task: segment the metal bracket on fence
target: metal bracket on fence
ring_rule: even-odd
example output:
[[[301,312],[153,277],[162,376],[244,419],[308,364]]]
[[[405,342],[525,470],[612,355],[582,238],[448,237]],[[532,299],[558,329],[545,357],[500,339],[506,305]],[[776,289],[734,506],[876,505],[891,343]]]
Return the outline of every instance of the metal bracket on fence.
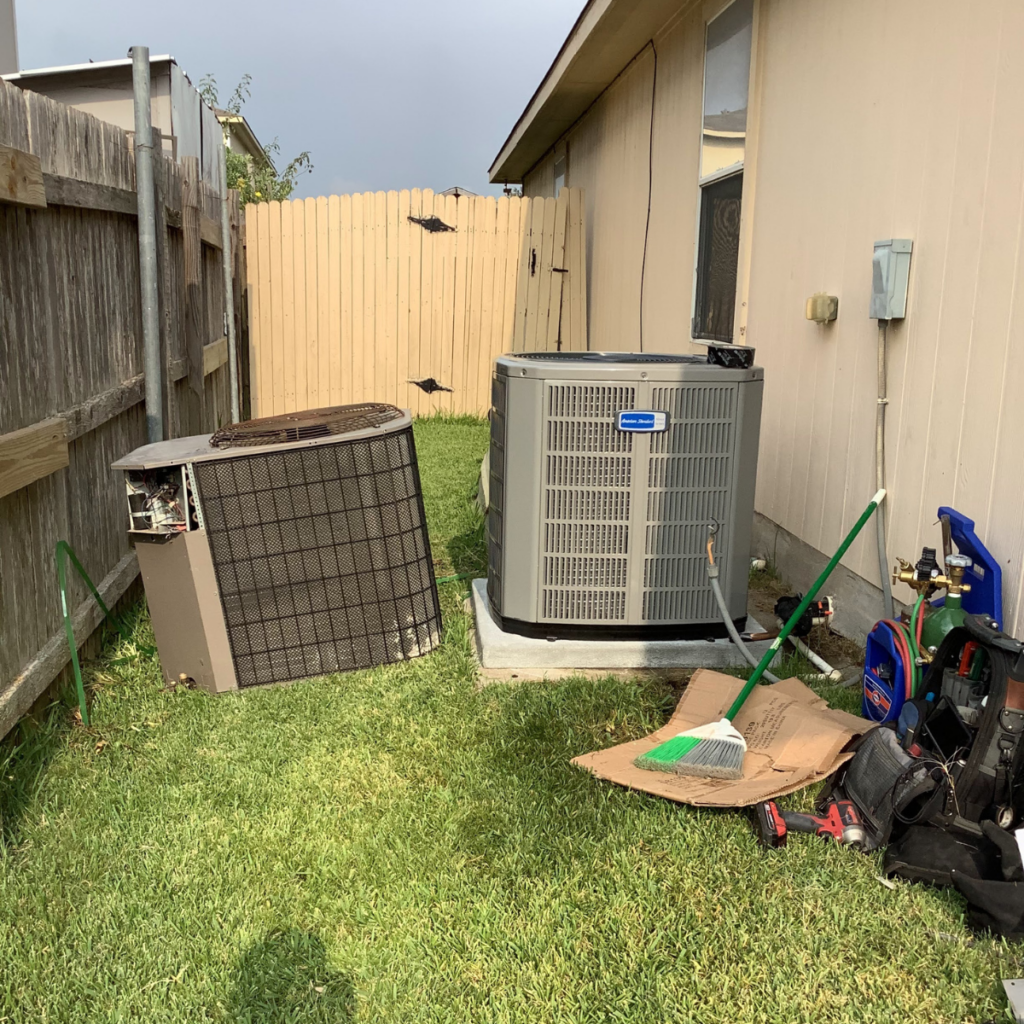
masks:
[[[419,225],[429,232],[454,232],[456,228],[447,224],[435,215],[428,218],[422,218],[409,215],[408,220],[412,223]]]

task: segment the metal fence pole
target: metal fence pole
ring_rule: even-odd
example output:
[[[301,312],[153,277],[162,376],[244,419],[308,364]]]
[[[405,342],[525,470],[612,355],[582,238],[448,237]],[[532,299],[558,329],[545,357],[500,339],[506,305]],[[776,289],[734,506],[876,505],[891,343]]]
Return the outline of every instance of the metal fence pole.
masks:
[[[226,166],[227,149],[225,145],[222,155],[222,170],[221,179],[223,195],[222,210],[222,258],[225,304],[225,327],[228,351],[228,370],[230,378],[230,399],[231,421],[236,424],[240,418],[238,369],[235,317],[234,315],[232,257],[229,211],[230,194],[228,188]]]
[[[150,443],[163,440],[164,434],[157,270],[153,163],[153,135],[150,100],[150,59],[148,47],[136,46],[132,48],[135,129],[134,144],[136,175],[138,237],[143,336],[147,434]]]

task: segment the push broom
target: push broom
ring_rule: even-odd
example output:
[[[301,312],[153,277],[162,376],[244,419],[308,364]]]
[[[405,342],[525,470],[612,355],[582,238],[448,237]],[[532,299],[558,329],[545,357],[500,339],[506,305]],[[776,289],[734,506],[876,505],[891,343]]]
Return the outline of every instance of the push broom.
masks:
[[[721,720],[681,733],[636,758],[634,762],[639,768],[706,778],[741,779],[746,746],[744,738],[732,725],[732,721],[764,674],[780,648],[810,605],[856,537],[884,498],[887,491],[883,489],[878,491],[760,661],[747,682]]]

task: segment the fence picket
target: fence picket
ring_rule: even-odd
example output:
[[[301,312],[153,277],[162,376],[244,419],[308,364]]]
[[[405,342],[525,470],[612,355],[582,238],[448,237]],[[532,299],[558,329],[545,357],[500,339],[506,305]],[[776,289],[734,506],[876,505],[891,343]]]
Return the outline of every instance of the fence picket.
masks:
[[[330,291],[329,262],[329,232],[328,201],[326,197],[319,197],[316,201],[317,263],[317,321],[318,343],[317,363],[318,371],[316,408],[330,405],[329,391],[330,365],[329,295]]]
[[[424,416],[437,412],[482,414],[489,407],[492,360],[505,351],[586,348],[585,247],[582,192],[566,188],[559,199],[445,196],[415,189],[326,197],[250,207],[249,274],[254,409],[265,415],[342,403],[386,400]],[[451,390],[428,394],[407,382],[431,377]],[[429,223],[434,216],[454,231]]]
[[[421,229],[409,220],[410,216],[422,216],[422,194],[420,189],[412,189],[410,195],[410,206],[404,226],[409,254],[409,309],[408,354],[405,378],[409,380],[421,380],[420,366],[421,312],[420,297],[422,265]],[[415,416],[419,414],[422,393],[417,386],[406,384],[407,404]]]

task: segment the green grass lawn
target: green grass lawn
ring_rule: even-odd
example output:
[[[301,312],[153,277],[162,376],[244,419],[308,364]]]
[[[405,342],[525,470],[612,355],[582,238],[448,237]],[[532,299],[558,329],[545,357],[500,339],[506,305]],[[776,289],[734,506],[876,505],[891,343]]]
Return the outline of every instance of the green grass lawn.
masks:
[[[761,853],[744,814],[693,810],[601,783],[568,764],[573,755],[644,734],[660,724],[676,699],[667,686],[612,679],[477,687],[460,583],[442,584],[445,640],[435,654],[407,664],[222,697],[161,690],[157,665],[120,641],[88,672],[94,691],[92,728],[72,727],[63,708],[0,759],[0,1022],[500,1022],[918,1022],[1007,1020],[999,978],[1024,975],[1024,957],[1015,949],[965,932],[960,897],[917,886],[879,884],[880,860],[797,835],[784,852]],[[438,575],[483,569],[482,524],[470,497],[487,436],[484,424],[462,420],[420,422],[416,434]],[[139,645],[152,641],[142,610],[133,621]]]

